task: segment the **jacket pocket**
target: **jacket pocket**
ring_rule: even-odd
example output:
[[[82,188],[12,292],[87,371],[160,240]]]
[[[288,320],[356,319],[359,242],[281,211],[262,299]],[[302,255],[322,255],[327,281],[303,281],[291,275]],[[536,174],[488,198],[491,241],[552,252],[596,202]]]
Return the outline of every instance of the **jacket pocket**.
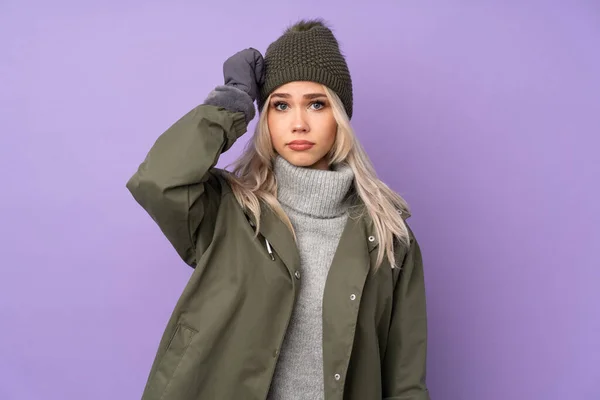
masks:
[[[182,362],[192,340],[197,331],[185,325],[179,323],[176,328],[174,333],[160,362],[160,365],[155,374],[151,385],[152,389],[150,398],[164,400],[170,386]]]

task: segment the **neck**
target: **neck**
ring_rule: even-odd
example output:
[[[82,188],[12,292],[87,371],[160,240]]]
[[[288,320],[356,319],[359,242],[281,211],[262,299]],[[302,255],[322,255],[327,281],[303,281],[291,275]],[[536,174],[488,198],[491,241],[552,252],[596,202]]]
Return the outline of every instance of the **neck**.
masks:
[[[336,217],[346,212],[348,207],[348,194],[354,179],[353,170],[346,164],[335,166],[330,170],[299,167],[292,165],[279,155],[274,162],[274,171],[277,182],[277,197],[281,204],[299,212],[321,218],[331,218]]]

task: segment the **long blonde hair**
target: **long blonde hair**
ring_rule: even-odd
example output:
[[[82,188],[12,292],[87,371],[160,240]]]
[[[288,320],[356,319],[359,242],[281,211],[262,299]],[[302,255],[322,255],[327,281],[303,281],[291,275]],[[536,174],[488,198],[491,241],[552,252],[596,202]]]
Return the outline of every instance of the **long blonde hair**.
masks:
[[[355,175],[354,188],[356,194],[363,204],[362,212],[367,212],[373,224],[380,243],[375,268],[378,268],[386,255],[391,266],[396,266],[394,247],[396,240],[408,244],[409,240],[408,230],[401,214],[408,211],[408,205],[404,199],[392,190],[378,178],[368,157],[356,137],[342,103],[336,93],[323,85],[326,94],[332,106],[333,114],[338,126],[335,141],[328,155],[329,166],[344,162],[350,166]],[[236,199],[244,210],[252,214],[257,224],[256,233],[259,228],[262,202],[268,205],[278,217],[282,220],[295,236],[294,229],[290,220],[277,199],[277,184],[273,169],[273,161],[277,155],[272,144],[267,121],[268,106],[270,102],[270,95],[261,112],[254,134],[241,155],[233,164],[233,170],[226,175]]]

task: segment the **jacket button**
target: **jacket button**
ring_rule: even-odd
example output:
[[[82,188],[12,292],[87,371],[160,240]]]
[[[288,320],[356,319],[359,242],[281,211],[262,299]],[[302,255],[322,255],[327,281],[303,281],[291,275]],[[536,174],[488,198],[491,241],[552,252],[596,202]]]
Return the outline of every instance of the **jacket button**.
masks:
[[[296,279],[300,279],[301,275],[299,271],[296,271],[294,275],[295,275]]]
[[[373,236],[369,236],[368,239],[370,242],[374,242],[375,241],[375,237]]]
[[[335,380],[338,381],[339,381],[341,377],[340,374],[335,374],[334,377]]]
[[[350,296],[350,300],[354,301],[356,299],[356,295],[355,294],[351,294]]]

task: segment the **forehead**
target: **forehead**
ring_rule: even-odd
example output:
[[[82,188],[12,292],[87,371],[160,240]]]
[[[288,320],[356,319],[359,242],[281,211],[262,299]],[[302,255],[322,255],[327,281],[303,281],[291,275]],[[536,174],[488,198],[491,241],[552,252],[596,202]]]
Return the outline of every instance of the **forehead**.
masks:
[[[277,88],[273,93],[285,93],[289,94],[293,96],[302,96],[306,94],[310,94],[319,93],[326,94],[321,84],[315,82],[307,81],[293,81],[285,84]]]

